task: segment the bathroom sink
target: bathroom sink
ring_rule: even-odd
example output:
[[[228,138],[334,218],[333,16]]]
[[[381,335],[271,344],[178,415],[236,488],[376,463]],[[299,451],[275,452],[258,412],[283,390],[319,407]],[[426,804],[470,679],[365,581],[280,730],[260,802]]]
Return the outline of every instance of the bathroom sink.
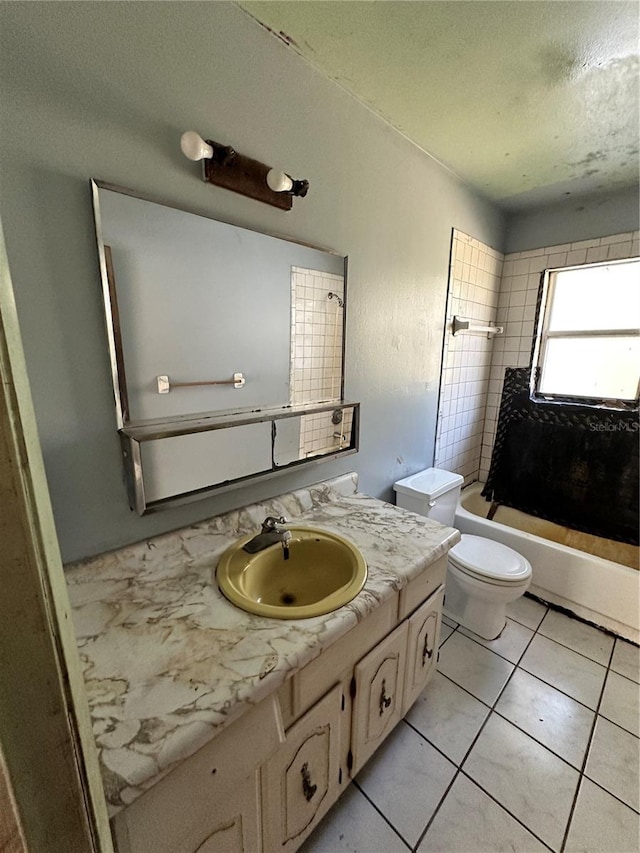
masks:
[[[367,575],[366,562],[356,546],[338,535],[316,528],[288,526],[291,536],[288,542],[288,558],[282,543],[275,543],[256,553],[248,553],[242,548],[252,537],[248,536],[238,541],[221,556],[216,571],[218,585],[225,596],[241,609],[259,615],[283,619],[307,618],[332,612],[352,600],[363,588]]]

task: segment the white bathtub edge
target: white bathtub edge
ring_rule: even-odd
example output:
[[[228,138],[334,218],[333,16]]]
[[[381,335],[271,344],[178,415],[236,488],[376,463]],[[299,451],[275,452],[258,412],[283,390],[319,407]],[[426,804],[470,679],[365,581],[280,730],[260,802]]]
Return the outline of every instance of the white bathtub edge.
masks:
[[[463,507],[465,497],[481,491],[482,484],[476,483],[464,489],[456,511],[455,526],[462,532],[486,537],[502,543],[521,553],[531,563],[533,571],[531,593],[551,603],[564,607],[577,615],[635,643],[640,643],[640,573],[634,569],[574,549],[475,515]]]

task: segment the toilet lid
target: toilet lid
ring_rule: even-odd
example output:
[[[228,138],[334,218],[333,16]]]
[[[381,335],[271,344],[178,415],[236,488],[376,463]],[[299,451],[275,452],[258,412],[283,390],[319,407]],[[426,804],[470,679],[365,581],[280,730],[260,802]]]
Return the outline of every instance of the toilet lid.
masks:
[[[519,582],[529,577],[531,573],[531,567],[528,561],[521,555],[512,549],[502,544],[486,538],[468,534],[463,534],[460,542],[450,550],[449,557],[454,565],[472,574],[503,582]]]

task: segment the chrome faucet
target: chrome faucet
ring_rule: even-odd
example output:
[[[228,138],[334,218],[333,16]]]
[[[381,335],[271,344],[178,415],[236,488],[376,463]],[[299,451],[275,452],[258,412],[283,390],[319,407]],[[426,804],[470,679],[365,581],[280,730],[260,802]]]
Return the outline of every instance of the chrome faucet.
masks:
[[[289,542],[291,538],[291,532],[278,526],[288,523],[284,517],[277,518],[269,516],[263,521],[261,532],[251,539],[243,546],[243,550],[249,553],[256,553],[265,549],[270,546],[279,542],[282,544],[284,559],[289,559]]]

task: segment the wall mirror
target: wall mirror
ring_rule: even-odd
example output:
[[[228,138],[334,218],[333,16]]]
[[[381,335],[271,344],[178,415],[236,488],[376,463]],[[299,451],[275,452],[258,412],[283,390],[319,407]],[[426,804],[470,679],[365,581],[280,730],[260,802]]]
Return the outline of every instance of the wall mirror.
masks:
[[[117,426],[121,439],[131,506],[141,514],[203,497],[256,477],[272,476],[295,466],[358,451],[359,405],[344,400],[344,333],[346,305],[346,258],[335,253],[245,229],[159,203],[103,182],[91,181],[112,374]]]

